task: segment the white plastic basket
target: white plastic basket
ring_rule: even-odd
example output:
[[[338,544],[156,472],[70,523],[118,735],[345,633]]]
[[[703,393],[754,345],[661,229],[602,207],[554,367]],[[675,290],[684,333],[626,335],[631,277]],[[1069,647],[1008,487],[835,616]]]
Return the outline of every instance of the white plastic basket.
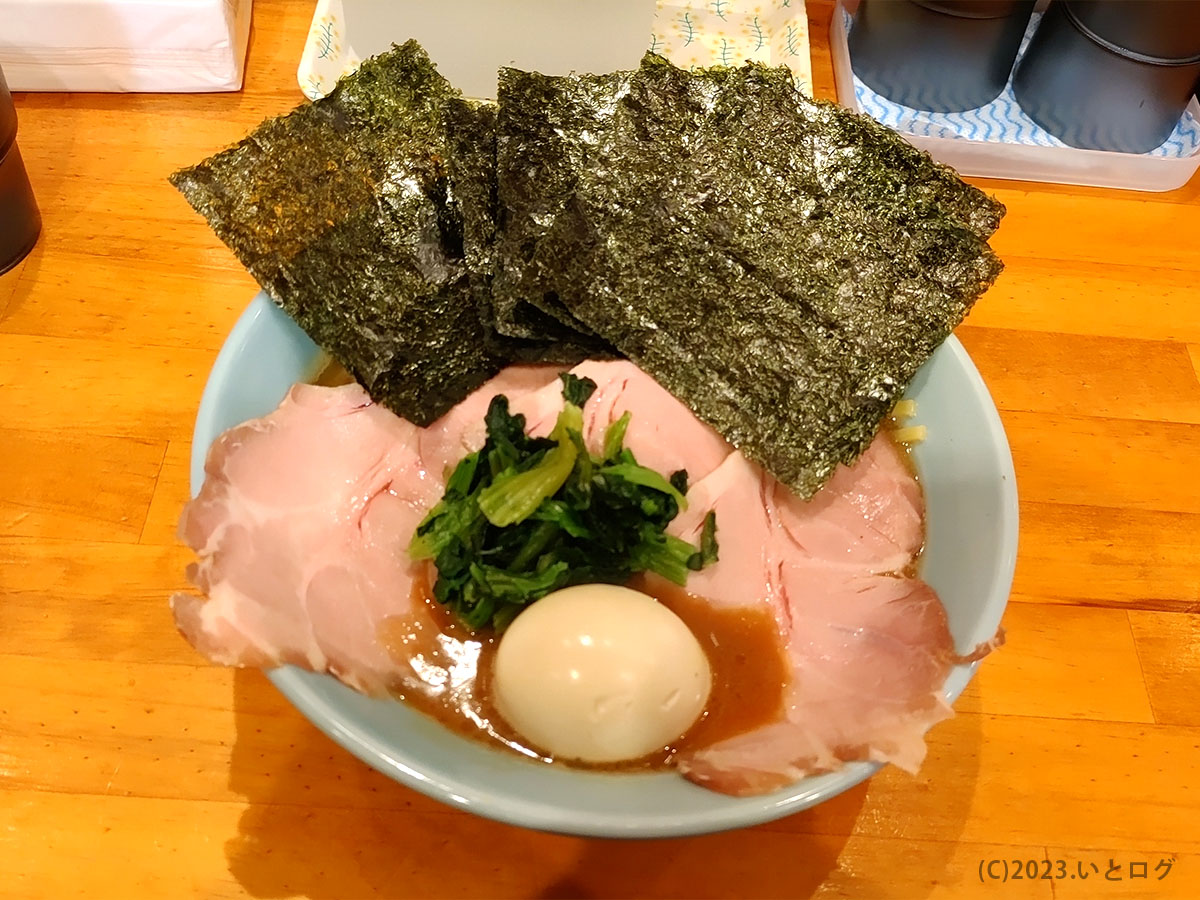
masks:
[[[1158,192],[1176,189],[1186,184],[1200,167],[1200,149],[1188,156],[1170,157],[1004,142],[972,140],[964,137],[936,137],[898,130],[908,141],[964,175]],[[838,100],[841,105],[859,112],[847,40],[846,17],[857,5],[839,0],[832,17],[830,43]],[[1200,102],[1193,98],[1187,111],[1200,120]]]

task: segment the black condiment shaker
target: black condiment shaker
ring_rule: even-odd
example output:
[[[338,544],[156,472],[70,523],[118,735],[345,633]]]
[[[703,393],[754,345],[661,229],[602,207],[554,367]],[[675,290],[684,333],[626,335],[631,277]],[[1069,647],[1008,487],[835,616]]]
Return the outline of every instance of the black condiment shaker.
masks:
[[[985,106],[1003,91],[1034,7],[1034,0],[861,0],[848,40],[852,71],[879,95],[911,108],[935,112],[955,112]]]
[[[1193,0],[1057,0],[1049,7],[1014,75],[1014,94],[1023,111],[1033,120],[1068,145],[1081,148],[1145,154],[1161,145],[1175,129],[1200,79],[1200,3]]]
[[[16,141],[17,123],[15,108],[1,69],[0,71],[0,274],[16,266],[34,247],[41,229],[41,218]]]

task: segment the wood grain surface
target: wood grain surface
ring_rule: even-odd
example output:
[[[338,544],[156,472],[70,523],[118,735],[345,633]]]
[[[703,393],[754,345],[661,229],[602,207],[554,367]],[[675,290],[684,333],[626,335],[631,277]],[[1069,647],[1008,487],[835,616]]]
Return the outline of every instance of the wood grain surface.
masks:
[[[825,805],[761,827],[693,839],[623,842],[546,835],[493,823],[444,807],[371,771],[320,734],[257,673],[209,667],[176,635],[166,603],[190,558],[173,533],[186,493],[191,430],[201,390],[218,348],[257,286],[166,181],[167,174],[237,140],[261,119],[302,102],[294,77],[312,9],[305,1],[257,0],[245,90],[224,95],[18,95],[19,142],[46,219],[36,252],[0,281],[0,895],[7,897],[810,897],[1200,897],[1200,178],[1175,193],[1152,194],[981,180],[1010,210],[994,242],[1008,269],[959,332],[995,398],[1012,444],[1021,496],[1021,547],[1004,648],[985,663],[950,720],[930,732],[928,760],[917,777],[890,769]],[[810,0],[817,94],[833,97],[826,33],[830,4]],[[1012,879],[1013,860],[1033,860],[1038,878]]]

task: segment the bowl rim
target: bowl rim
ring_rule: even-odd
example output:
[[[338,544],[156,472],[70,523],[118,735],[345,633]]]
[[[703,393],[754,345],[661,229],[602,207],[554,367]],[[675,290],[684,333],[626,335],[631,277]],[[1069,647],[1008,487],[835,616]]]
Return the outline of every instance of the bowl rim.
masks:
[[[667,813],[629,815],[580,811],[528,797],[513,798],[445,771],[425,771],[396,752],[396,748],[372,735],[369,730],[347,722],[327,698],[313,688],[313,678],[324,682],[333,676],[312,673],[287,665],[266,671],[271,683],[319,730],[364,763],[404,785],[438,801],[499,822],[548,832],[595,837],[642,838],[691,836],[741,828],[766,822],[815,806],[863,782],[884,766],[877,762],[853,762],[834,773],[806,778],[774,793],[747,798],[735,798],[680,820]],[[986,422],[987,440],[994,446],[999,463],[1001,527],[996,569],[985,593],[984,604],[998,606],[997,626],[1006,606],[1015,570],[1019,520],[1018,496],[1011,450],[998,411],[980,374],[961,342],[952,333],[937,351],[948,353],[966,378],[960,387],[979,407]],[[203,484],[205,459],[210,442],[221,432],[217,402],[227,370],[254,338],[260,319],[277,308],[267,293],[259,291],[242,312],[217,355],[204,388],[193,431],[189,492],[194,496]],[[952,705],[968,684],[980,664],[976,661],[953,667],[947,679],[943,694]],[[634,776],[641,778],[670,778],[669,772]]]

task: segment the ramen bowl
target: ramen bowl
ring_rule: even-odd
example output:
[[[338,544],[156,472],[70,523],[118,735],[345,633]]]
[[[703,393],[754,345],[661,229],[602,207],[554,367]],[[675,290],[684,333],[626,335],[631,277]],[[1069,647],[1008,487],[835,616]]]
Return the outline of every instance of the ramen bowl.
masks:
[[[730,797],[702,788],[671,772],[606,772],[547,765],[465,738],[399,701],[362,696],[331,677],[285,665],[268,673],[275,686],[325,734],[371,766],[407,786],[457,808],[507,823],[559,833],[633,838],[693,835],[759,824],[814,806],[862,782],[879,769],[878,763],[850,763],[837,772],[808,777],[774,793],[750,797]],[[926,499],[926,546],[920,560],[920,574],[941,596],[957,650],[964,653],[995,636],[1008,598],[1016,557],[1018,507],[1012,459],[1000,419],[983,381],[961,344],[951,335],[920,371],[906,395],[918,401],[917,421],[927,427],[929,436],[912,451]],[[241,317],[220,352],[206,385],[195,426],[191,474],[193,494],[203,485],[206,449],[223,430],[274,409],[294,382],[313,377],[322,357],[316,345],[264,294],[258,294]],[[962,693],[979,662],[953,667],[943,688],[951,703]]]

